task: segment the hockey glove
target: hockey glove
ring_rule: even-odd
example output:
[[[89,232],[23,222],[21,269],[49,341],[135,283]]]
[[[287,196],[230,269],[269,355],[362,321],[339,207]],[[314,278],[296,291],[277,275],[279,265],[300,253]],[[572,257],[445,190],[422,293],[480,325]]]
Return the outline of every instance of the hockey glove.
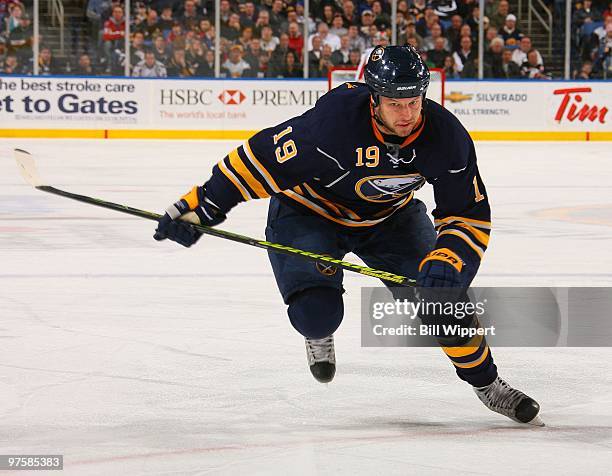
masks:
[[[441,287],[445,288],[462,287],[463,283],[461,277],[461,271],[464,264],[454,252],[447,248],[440,248],[432,251],[424,258],[419,267],[419,273],[417,279],[417,287]]]
[[[180,200],[168,207],[165,214],[159,219],[158,226],[154,235],[155,240],[160,241],[167,239],[174,241],[186,247],[190,247],[197,242],[203,233],[199,231],[188,223],[193,223],[208,226],[214,226],[220,224],[226,219],[226,215],[211,201],[205,197],[205,190],[203,186],[198,187],[196,186],[190,192],[183,196]]]

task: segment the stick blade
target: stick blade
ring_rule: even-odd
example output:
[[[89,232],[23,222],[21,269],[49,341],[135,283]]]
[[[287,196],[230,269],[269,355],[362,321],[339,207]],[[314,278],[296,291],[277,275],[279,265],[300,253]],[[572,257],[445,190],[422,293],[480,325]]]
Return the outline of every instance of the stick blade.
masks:
[[[18,166],[19,171],[25,181],[34,187],[44,185],[39,176],[33,156],[27,151],[20,149],[14,149],[14,156]]]

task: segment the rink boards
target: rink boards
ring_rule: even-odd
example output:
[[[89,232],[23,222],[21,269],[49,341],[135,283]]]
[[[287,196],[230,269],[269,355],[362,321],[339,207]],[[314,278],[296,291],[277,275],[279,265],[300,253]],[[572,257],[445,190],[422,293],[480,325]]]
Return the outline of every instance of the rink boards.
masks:
[[[243,140],[265,127],[284,121],[313,107],[319,97],[327,92],[327,82],[322,80],[226,80],[48,77],[2,77],[0,81],[0,137],[119,139],[206,139]],[[562,140],[589,141],[612,140],[612,81],[570,82],[554,81],[450,81],[445,84],[445,106],[459,118],[476,140]]]

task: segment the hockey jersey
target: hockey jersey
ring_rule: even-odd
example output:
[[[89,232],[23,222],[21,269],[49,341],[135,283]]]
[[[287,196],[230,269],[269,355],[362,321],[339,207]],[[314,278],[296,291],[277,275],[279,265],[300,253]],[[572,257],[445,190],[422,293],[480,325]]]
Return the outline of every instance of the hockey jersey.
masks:
[[[477,268],[488,243],[490,231],[490,210],[485,187],[478,172],[474,145],[466,130],[452,114],[433,101],[429,101],[413,132],[400,143],[394,143],[380,133],[372,117],[370,93],[365,85],[358,83],[346,83],[320,98],[312,109],[279,125],[262,130],[229,154],[214,167],[212,177],[206,184],[206,195],[225,212],[240,202],[274,195],[291,205],[321,216],[341,226],[355,229],[378,225],[409,203],[414,193],[427,182],[433,185],[436,207],[433,213],[438,234],[436,248],[447,248]]]

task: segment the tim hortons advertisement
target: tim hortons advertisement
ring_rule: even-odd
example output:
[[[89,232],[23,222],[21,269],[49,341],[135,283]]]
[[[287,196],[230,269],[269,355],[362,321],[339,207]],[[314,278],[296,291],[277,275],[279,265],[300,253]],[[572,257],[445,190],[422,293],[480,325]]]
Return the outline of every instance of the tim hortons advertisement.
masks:
[[[445,107],[454,113],[470,131],[612,131],[612,115],[609,111],[612,107],[612,82],[566,82],[544,81],[500,82],[460,82],[447,82],[445,96]]]

